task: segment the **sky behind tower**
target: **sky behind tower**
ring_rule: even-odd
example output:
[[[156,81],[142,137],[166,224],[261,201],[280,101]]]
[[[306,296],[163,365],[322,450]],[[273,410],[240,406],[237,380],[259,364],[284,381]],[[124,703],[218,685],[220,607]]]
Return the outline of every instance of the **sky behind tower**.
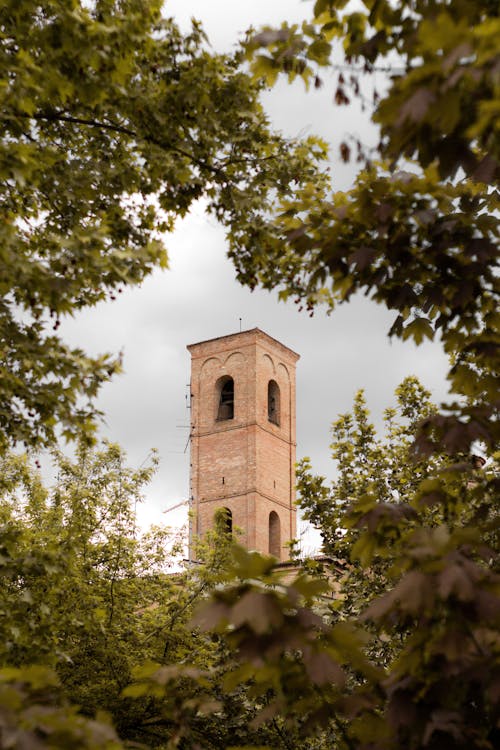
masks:
[[[438,345],[428,343],[417,348],[411,343],[390,342],[386,335],[394,316],[365,298],[357,298],[329,316],[319,309],[311,319],[292,303],[279,303],[276,294],[257,290],[253,293],[237,284],[233,267],[227,258],[224,232],[214,219],[206,216],[202,200],[166,239],[171,268],[164,272],[155,272],[140,288],[127,290],[115,302],[102,304],[63,324],[65,338],[93,353],[123,350],[125,373],[103,388],[99,403],[106,416],[101,435],[124,445],[133,466],[145,462],[152,447],[159,449],[161,466],[138,513],[142,523],[164,521],[177,526],[186,521],[186,506],[164,515],[163,510],[187,499],[189,474],[189,414],[187,402],[190,363],[186,345],[239,331],[257,326],[301,355],[297,370],[297,457],[310,456],[316,472],[331,476],[334,468],[329,456],[330,425],[339,413],[349,410],[356,390],[364,386],[373,417],[379,424],[384,408],[393,401],[393,391],[406,375],[417,374],[438,400],[445,398],[446,361]],[[300,83],[289,86],[285,82],[263,96],[272,124],[288,137],[313,132],[325,138],[332,147],[331,169],[336,189],[349,189],[354,179],[355,167],[343,165],[338,157],[338,146],[347,132],[354,132],[366,142],[376,142],[376,132],[357,104],[342,110],[332,104],[334,80],[326,75],[323,88],[306,93]],[[193,16],[201,20],[215,51],[229,51],[249,26],[303,20],[311,11],[311,3],[298,0],[255,0],[251,5],[222,0],[167,0],[165,10],[186,31]]]

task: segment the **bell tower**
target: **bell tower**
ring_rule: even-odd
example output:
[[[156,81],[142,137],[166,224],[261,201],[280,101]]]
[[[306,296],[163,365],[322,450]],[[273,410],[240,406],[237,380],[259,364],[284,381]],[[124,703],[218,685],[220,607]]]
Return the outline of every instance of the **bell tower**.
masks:
[[[191,355],[191,505],[194,514],[191,535],[203,535],[213,524],[216,510],[226,508],[229,527],[241,529],[239,540],[246,548],[273,555],[281,561],[288,559],[287,544],[296,534],[295,481],[296,422],[295,403],[296,393],[295,368],[299,355],[259,329],[254,329],[193,344],[187,347]]]

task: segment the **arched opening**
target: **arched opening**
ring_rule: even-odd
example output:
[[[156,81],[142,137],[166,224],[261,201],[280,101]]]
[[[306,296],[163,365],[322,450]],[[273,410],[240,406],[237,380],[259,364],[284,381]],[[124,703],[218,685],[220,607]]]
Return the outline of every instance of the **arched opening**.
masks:
[[[221,507],[216,510],[214,518],[215,524],[217,528],[221,531],[231,535],[233,528],[232,517],[232,513],[230,509],[226,507]]]
[[[232,378],[228,376],[224,376],[217,381],[216,390],[218,407],[217,410],[217,421],[229,420],[234,418],[234,382]]]
[[[220,530],[225,532],[229,537],[233,532],[233,515],[229,509],[230,508],[219,508],[216,512],[217,520]]]
[[[278,385],[275,380],[270,380],[268,384],[268,420],[273,423],[279,426],[280,422],[280,390]]]
[[[271,511],[269,518],[269,553],[280,560],[281,556],[281,544],[280,523],[280,519],[278,515],[275,511]]]

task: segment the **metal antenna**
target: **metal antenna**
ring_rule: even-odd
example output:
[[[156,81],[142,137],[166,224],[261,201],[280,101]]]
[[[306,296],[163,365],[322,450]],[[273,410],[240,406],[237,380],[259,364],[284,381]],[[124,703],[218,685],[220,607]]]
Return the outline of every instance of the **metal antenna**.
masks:
[[[165,510],[164,509],[163,513],[168,513],[173,510],[185,505],[189,503],[189,500],[183,500],[169,507]]]
[[[194,424],[193,424],[190,430],[184,449],[183,453],[185,454],[187,450],[191,440],[193,433],[194,428]]]
[[[193,395],[191,388],[191,382],[185,386],[189,389],[189,393],[185,393],[186,403],[186,409],[191,410]],[[190,443],[194,428],[194,424],[190,421],[188,438],[183,452],[185,454]]]
[[[239,332],[243,331],[242,330],[242,319],[243,318],[239,317]]]

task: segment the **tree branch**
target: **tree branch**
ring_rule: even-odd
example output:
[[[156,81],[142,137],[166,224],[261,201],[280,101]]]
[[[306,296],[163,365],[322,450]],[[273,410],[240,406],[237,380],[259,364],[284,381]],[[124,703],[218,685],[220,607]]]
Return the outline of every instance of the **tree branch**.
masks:
[[[194,164],[212,173],[226,178],[225,172],[220,168],[210,164],[203,160],[197,158],[191,153],[181,148],[157,139],[149,135],[141,135],[130,128],[116,123],[108,123],[96,120],[72,116],[55,111],[49,112],[29,114],[21,113],[15,116],[2,116],[1,119],[17,119],[17,117],[32,119],[36,121],[57,122],[65,122],[127,135],[138,140],[142,140],[155,145],[161,148],[172,151],[187,158]]]

